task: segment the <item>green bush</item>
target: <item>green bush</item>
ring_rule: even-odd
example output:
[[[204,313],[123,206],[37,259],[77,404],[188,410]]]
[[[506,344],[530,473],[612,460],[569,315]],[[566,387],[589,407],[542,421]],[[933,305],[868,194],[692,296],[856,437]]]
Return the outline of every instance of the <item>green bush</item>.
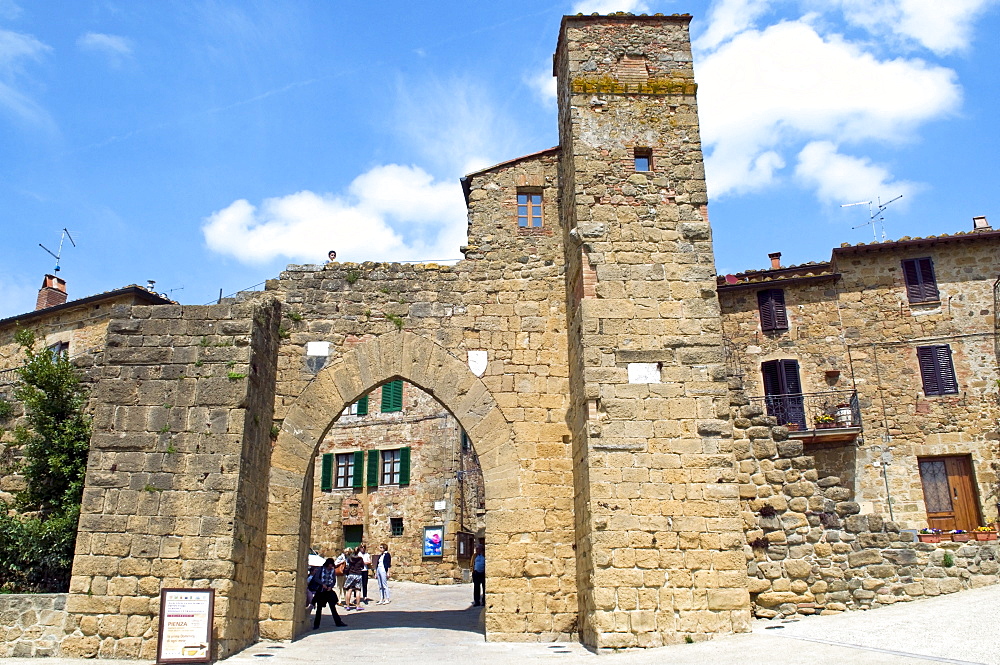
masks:
[[[18,381],[13,396],[24,405],[25,421],[14,429],[13,446],[21,450],[23,457],[11,470],[24,476],[25,488],[16,494],[14,506],[21,513],[14,515],[0,514],[0,589],[17,592],[54,592],[68,590],[90,439],[90,422],[84,411],[87,395],[76,370],[64,355],[51,353],[47,348],[35,352],[34,335],[22,329],[15,336],[24,353],[25,362],[18,370]]]

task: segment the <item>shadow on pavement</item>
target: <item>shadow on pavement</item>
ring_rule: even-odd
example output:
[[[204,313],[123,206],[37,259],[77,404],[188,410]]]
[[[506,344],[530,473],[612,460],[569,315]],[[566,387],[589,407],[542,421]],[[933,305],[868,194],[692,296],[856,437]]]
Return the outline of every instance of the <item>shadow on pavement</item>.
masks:
[[[419,628],[462,631],[483,635],[484,631],[481,620],[482,608],[474,607],[458,610],[394,610],[381,607],[376,610],[369,609],[351,612],[339,611],[341,619],[349,625],[342,628],[335,627],[333,618],[324,611],[320,629],[306,631],[295,639],[298,640],[313,634],[361,630],[374,630],[396,628]]]

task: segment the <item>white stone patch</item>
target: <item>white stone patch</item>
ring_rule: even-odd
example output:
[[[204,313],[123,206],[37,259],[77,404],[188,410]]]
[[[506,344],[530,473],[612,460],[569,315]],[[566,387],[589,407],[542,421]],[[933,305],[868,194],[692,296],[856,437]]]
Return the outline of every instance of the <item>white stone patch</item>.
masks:
[[[657,363],[628,363],[628,378],[630,384],[640,384],[661,383],[660,372],[660,365]]]
[[[488,359],[488,355],[486,350],[470,350],[468,353],[468,362],[470,369],[477,377],[481,377],[486,371]]]
[[[306,356],[328,357],[330,350],[330,342],[324,342],[318,341],[316,342],[307,342],[306,347]]]

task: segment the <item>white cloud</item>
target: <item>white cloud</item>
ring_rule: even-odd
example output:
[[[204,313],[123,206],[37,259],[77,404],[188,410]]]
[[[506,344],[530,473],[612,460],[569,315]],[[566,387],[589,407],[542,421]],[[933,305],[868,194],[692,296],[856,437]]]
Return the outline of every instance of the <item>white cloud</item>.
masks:
[[[973,24],[977,18],[991,6],[996,6],[997,0],[880,0],[835,0],[829,5],[840,6],[847,21],[865,29],[877,36],[889,36],[911,40],[939,55],[964,50],[970,42]]]
[[[922,123],[954,113],[962,99],[954,71],[915,59],[900,58],[881,60],[836,35],[823,37],[806,21],[788,21],[761,30],[746,30],[696,62],[701,117],[710,189],[713,196],[750,191],[773,183],[784,164],[786,151],[810,141],[829,140],[838,145],[870,141],[893,142],[908,140]]]
[[[695,43],[695,47],[699,49],[712,49],[731,37],[754,26],[757,18],[768,10],[771,4],[771,0],[719,0],[712,5],[708,18],[708,27]]]
[[[281,257],[308,263],[323,262],[328,250],[335,249],[341,261],[397,261],[459,258],[458,246],[464,244],[465,208],[459,184],[437,182],[421,168],[391,164],[376,167],[359,176],[350,184],[347,195],[321,195],[308,191],[265,200],[258,209],[245,200],[238,200],[207,218],[202,229],[209,249],[247,263],[261,263]]]
[[[0,110],[5,110],[19,119],[42,127],[53,132],[55,125],[47,111],[43,108],[21,89],[25,62],[38,61],[52,49],[31,35],[0,29]]]
[[[397,108],[393,118],[392,131],[400,135],[404,142],[415,147],[437,172],[456,176],[476,170],[508,158],[516,150],[515,139],[519,134],[519,128],[505,116],[497,112],[491,91],[481,84],[460,78],[446,80],[432,79],[413,86],[413,81],[397,85]]]
[[[848,156],[840,153],[834,143],[827,141],[815,141],[806,145],[799,154],[794,174],[802,183],[815,189],[820,200],[833,204],[843,204],[861,200],[874,200],[879,196],[885,198],[902,195],[908,199],[917,189],[917,185],[903,181],[895,181],[888,169],[871,163],[871,159]]]
[[[123,59],[132,55],[134,49],[132,41],[127,38],[116,35],[89,32],[77,38],[77,46],[83,50],[99,53],[109,57],[115,64],[120,63]]]
[[[649,11],[649,5],[643,0],[582,0],[574,5],[570,13],[575,14],[579,13],[588,14],[598,13],[599,14],[608,14],[616,12],[621,12],[640,13]]]
[[[535,94],[538,100],[545,106],[554,108],[556,103],[557,95],[557,79],[552,74],[551,66],[547,67],[543,66],[539,71],[526,77],[525,82]]]
[[[397,111],[387,117],[387,128],[400,135],[403,141],[417,150],[435,170],[392,164],[374,166],[355,178],[342,193],[322,194],[306,191],[265,200],[257,207],[241,199],[207,217],[202,228],[209,249],[247,263],[260,263],[280,258],[311,263],[324,261],[328,250],[335,249],[342,261],[412,261],[462,258],[458,248],[466,243],[467,215],[458,176],[519,153],[519,128],[497,110],[486,87],[461,79],[401,83],[398,87]]]

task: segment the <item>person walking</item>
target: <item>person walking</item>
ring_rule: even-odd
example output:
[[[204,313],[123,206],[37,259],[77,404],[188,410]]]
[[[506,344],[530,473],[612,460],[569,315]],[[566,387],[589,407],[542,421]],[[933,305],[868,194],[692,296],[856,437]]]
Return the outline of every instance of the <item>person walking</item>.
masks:
[[[335,561],[337,581],[337,585],[339,596],[343,601],[347,598],[344,590],[344,582],[346,578],[346,571],[348,558],[348,554],[351,550],[349,548],[345,548],[338,556]],[[347,602],[341,602],[342,606]]]
[[[364,568],[362,572],[361,589],[362,602],[366,604],[371,601],[368,597],[368,590],[369,574],[372,563],[372,557],[370,553],[368,553],[366,545],[362,543],[359,548],[359,554],[364,564]]]
[[[313,599],[316,609],[313,630],[318,629],[320,625],[323,606],[328,604],[337,627],[347,626],[339,616],[337,609],[338,596],[335,589],[336,585],[335,562],[333,558],[327,558],[322,569],[317,573],[319,586]]]
[[[380,546],[380,552],[377,557],[376,562],[376,579],[379,588],[380,598],[376,604],[390,604],[390,594],[388,586],[389,573],[391,565],[391,557],[387,545],[383,543]]]
[[[362,573],[364,565],[363,560],[354,549],[347,555],[347,564],[346,577],[344,583],[345,595],[346,593],[345,602],[348,610],[363,610],[360,601],[361,595]]]
[[[485,554],[483,545],[477,545],[473,561],[472,576],[474,595],[474,601],[473,606],[478,606],[485,605]]]

